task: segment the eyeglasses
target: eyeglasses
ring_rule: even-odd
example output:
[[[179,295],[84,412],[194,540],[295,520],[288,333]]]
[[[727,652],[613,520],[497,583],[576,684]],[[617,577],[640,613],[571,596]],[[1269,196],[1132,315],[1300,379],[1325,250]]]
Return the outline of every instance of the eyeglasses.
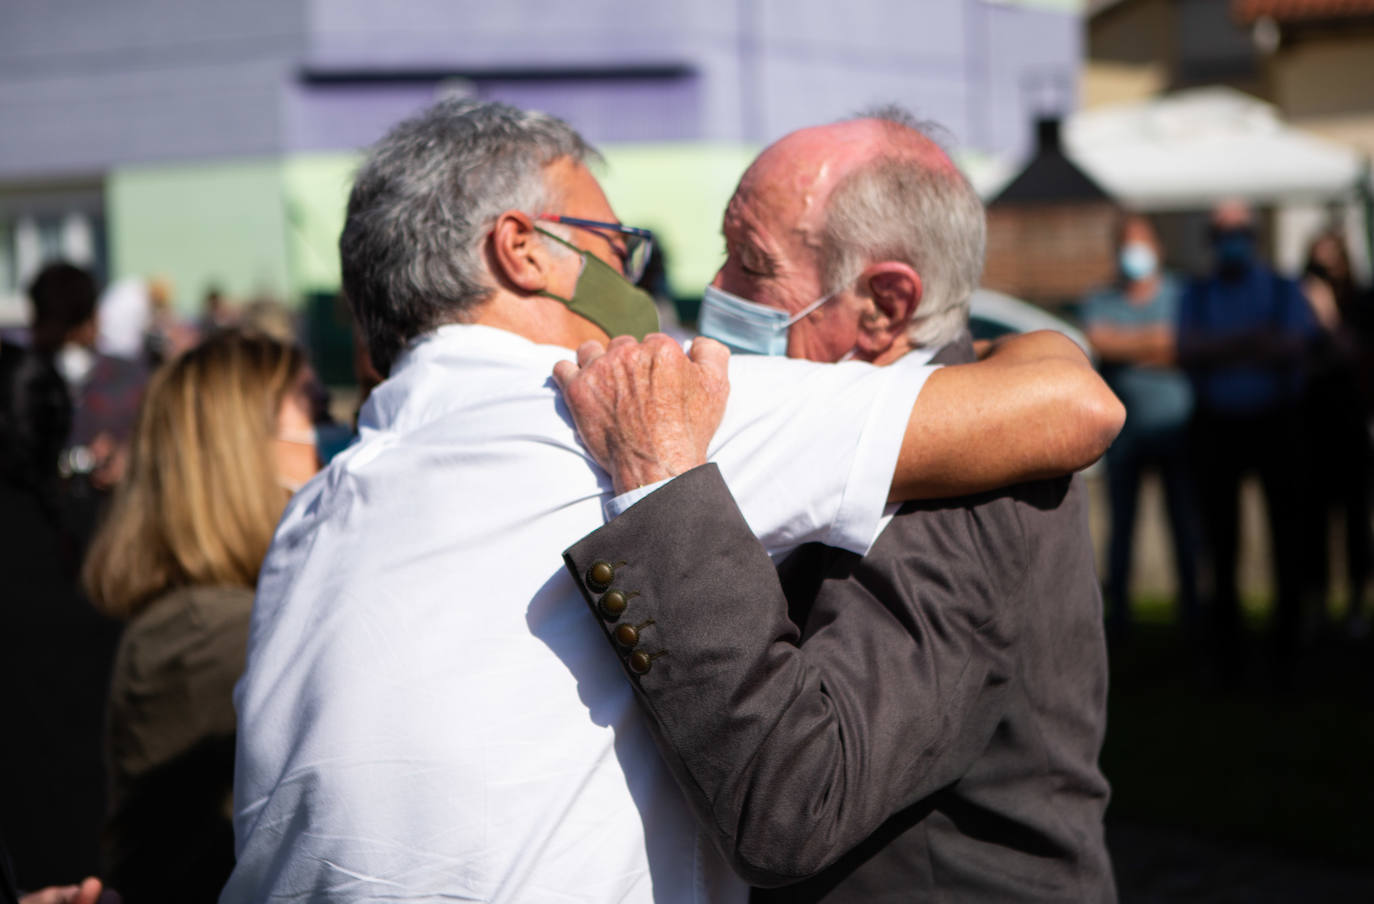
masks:
[[[608,222],[590,220],[553,214],[541,214],[535,219],[596,231],[606,239],[621,262],[624,277],[632,283],[637,283],[643,276],[653,249],[653,236],[650,230]],[[616,233],[625,236],[623,246],[610,239],[606,232]]]

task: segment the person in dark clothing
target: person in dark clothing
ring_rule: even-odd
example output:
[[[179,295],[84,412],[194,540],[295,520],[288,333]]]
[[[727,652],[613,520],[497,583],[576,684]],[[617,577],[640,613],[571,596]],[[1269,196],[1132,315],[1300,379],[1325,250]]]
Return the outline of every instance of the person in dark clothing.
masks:
[[[0,572],[6,585],[0,596],[0,718],[6,742],[0,745],[0,835],[6,838],[16,859],[17,883],[34,888],[97,872],[96,844],[102,811],[104,778],[99,749],[106,681],[118,636],[118,624],[97,615],[75,589],[77,555],[59,500],[57,462],[71,423],[71,406],[63,380],[44,354],[6,342],[0,344]]]
[[[59,457],[71,426],[72,406],[63,379],[44,355],[0,339],[0,441],[0,474],[10,484],[28,487],[41,496],[54,493]]]
[[[1216,267],[1211,275],[1192,282],[1181,300],[1178,329],[1178,358],[1193,383],[1196,405],[1192,442],[1203,529],[1212,566],[1211,637],[1223,678],[1238,678],[1243,660],[1236,570],[1239,546],[1238,510],[1241,478],[1257,470],[1265,496],[1273,554],[1275,605],[1272,633],[1280,678],[1292,666],[1302,630],[1302,497],[1305,478],[1302,467],[1300,403],[1304,387],[1304,365],[1318,326],[1296,282],[1278,275],[1257,258],[1252,210],[1243,202],[1231,201],[1216,206],[1210,226]]]
[[[1310,520],[1306,533],[1311,543],[1306,571],[1313,601],[1324,613],[1329,593],[1329,524],[1331,512],[1339,510],[1343,516],[1349,601],[1346,612],[1346,630],[1354,637],[1364,637],[1370,628],[1364,612],[1369,579],[1374,562],[1374,535],[1371,531],[1371,467],[1374,457],[1367,421],[1370,400],[1363,396],[1360,371],[1363,335],[1357,330],[1363,306],[1360,289],[1355,283],[1344,238],[1335,230],[1317,235],[1310,247],[1301,285],[1321,329],[1315,345],[1304,403],[1307,472],[1311,475]]]
[[[99,352],[96,347],[98,327],[96,282],[89,272],[65,262],[46,264],[28,287],[33,309],[32,332],[33,348],[50,361],[65,380],[73,408],[71,428],[65,440],[59,467],[63,479],[60,497],[64,520],[81,555],[114,487],[125,468],[130,430],[147,377],[143,364]]]

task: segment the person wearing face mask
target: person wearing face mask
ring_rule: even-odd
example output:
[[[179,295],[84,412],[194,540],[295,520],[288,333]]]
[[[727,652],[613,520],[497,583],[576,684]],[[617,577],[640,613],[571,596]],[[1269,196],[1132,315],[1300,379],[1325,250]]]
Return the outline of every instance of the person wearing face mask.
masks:
[[[944,488],[942,498],[890,507],[864,554],[812,542],[774,564],[720,468],[676,452],[698,412],[672,407],[673,388],[632,344],[618,341],[555,370],[586,445],[613,477],[615,518],[564,551],[568,573],[583,589],[587,621],[604,633],[603,657],[618,664],[653,726],[653,736],[706,834],[761,902],[983,901],[1110,902],[1116,894],[1102,823],[1109,787],[1097,763],[1106,728],[1107,663],[1101,603],[1082,480],[1058,473],[971,495]],[[898,108],[884,108],[851,120],[795,131],[769,146],[747,169],[723,217],[728,256],[702,302],[702,332],[740,352],[734,362],[804,358],[840,372],[890,369],[914,361],[956,365],[973,357],[967,312],[983,266],[986,216],[976,192],[919,121]],[[976,468],[979,454],[1003,449],[1000,429],[987,425],[960,438],[965,457],[949,474]],[[684,472],[645,464],[668,461],[699,465]]]
[[[1369,372],[1368,292],[1357,284],[1343,234],[1333,227],[1318,234],[1310,244],[1301,286],[1322,329],[1315,347],[1304,404],[1311,478],[1308,576],[1312,600],[1324,615],[1330,586],[1330,523],[1332,510],[1341,510],[1348,599],[1344,627],[1352,639],[1364,639],[1371,631],[1366,610],[1369,577],[1374,569],[1374,538],[1371,534],[1371,480],[1374,476],[1374,455],[1369,428],[1370,403]]]
[[[104,876],[131,901],[214,901],[233,864],[232,828],[229,818],[236,720],[231,691],[243,668],[254,589],[275,526],[292,492],[308,481],[318,468],[306,389],[310,372],[300,349],[264,336],[227,330],[165,364],[153,377],[141,405],[131,447],[128,476],[120,486],[84,564],[83,581],[92,602],[104,614],[127,620],[113,668],[106,714],[107,816],[101,844]]]
[[[861,551],[870,543],[888,496],[913,494],[944,465],[975,486],[1018,479],[1026,467],[1069,467],[1099,453],[1120,423],[1115,400],[1067,339],[1028,336],[980,363],[938,370],[919,360],[889,369],[729,354],[715,341],[694,342],[689,358],[658,326],[652,297],[633,285],[642,276],[649,235],[620,221],[592,173],[597,154],[573,129],[551,116],[473,99],[447,99],[395,126],[370,152],[354,179],[340,242],[343,284],[371,360],[383,375],[358,417],[359,438],[294,498],[284,514],[258,582],[246,672],[236,691],[239,728],[234,795],[237,864],[220,900],[228,904],[292,897],[326,901],[735,901],[747,892],[702,834],[651,741],[648,726],[562,567],[561,550],[603,522],[613,483],[580,441],[550,372],[610,341],[635,344],[680,391],[664,411],[698,410],[719,423],[683,439],[720,464],[763,538],[780,548],[820,538]],[[965,446],[970,421],[950,395],[968,394],[999,439],[997,450]],[[631,597],[604,586],[604,613],[614,619]],[[663,662],[627,652],[639,669],[663,669]]]
[[[1253,211],[1243,201],[1218,203],[1210,216],[1214,272],[1189,284],[1180,302],[1177,345],[1179,361],[1193,384],[1196,405],[1192,430],[1192,454],[1205,542],[1212,566],[1209,624],[1215,664],[1224,680],[1240,679],[1246,657],[1241,630],[1236,570],[1239,546],[1239,498],[1242,476],[1256,471],[1264,492],[1272,550],[1274,606],[1271,630],[1275,680],[1285,682],[1291,674],[1302,633],[1304,472],[1300,402],[1304,389],[1306,363],[1319,327],[1296,281],[1278,275],[1257,256]]]
[[[1186,434],[1193,409],[1192,387],[1175,365],[1175,334],[1181,283],[1162,267],[1160,242],[1150,221],[1141,214],[1124,214],[1117,226],[1119,282],[1086,297],[1079,312],[1086,334],[1098,355],[1104,377],[1127,408],[1127,422],[1106,455],[1111,521],[1106,589],[1109,624],[1113,640],[1125,640],[1129,630],[1130,569],[1139,489],[1144,470],[1158,469],[1166,495],[1181,618],[1190,631],[1197,621],[1197,527]]]

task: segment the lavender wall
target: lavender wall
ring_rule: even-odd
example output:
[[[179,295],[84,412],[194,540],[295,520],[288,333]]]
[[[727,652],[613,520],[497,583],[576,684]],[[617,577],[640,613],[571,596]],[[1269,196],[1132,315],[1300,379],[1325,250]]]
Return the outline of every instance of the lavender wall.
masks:
[[[671,142],[701,140],[764,143],[798,126],[831,120],[877,102],[896,101],[945,126],[959,147],[1017,154],[1026,148],[1034,79],[1057,73],[1070,103],[1080,52],[1078,17],[990,0],[879,0],[842,4],[827,0],[701,0],[676,4],[595,0],[576,5],[538,0],[504,4],[421,0],[124,0],[119,4],[54,0],[7,0],[0,40],[0,175],[0,181],[101,172],[116,165],[361,147],[375,140],[391,123],[423,107],[461,75],[469,92],[562,114],[596,142]]]
[[[1073,107],[1081,48],[1079,16],[990,0],[874,0],[844,4],[826,0],[698,0],[692,3],[628,3],[621,0],[598,0],[574,6],[549,1],[482,7],[480,17],[463,18],[445,0],[409,0],[389,6],[396,13],[379,22],[370,0],[308,0],[308,66],[317,71],[388,72],[445,68],[460,72],[523,71],[682,66],[697,74],[693,86],[647,85],[643,97],[655,99],[636,109],[633,123],[601,112],[591,94],[620,92],[610,79],[589,87],[556,82],[487,87],[479,77],[480,93],[565,114],[595,141],[707,139],[764,143],[794,128],[840,117],[876,103],[896,101],[945,126],[957,144],[987,151],[1020,153],[1026,149],[1034,102],[1032,82],[1054,75],[1067,89],[1051,102]]]
[[[121,0],[117,3],[76,0],[4,0],[0,27],[0,180],[101,172],[115,164],[275,152],[282,146],[281,85],[292,60],[302,53],[304,18],[299,4],[280,0],[235,0],[231,3],[202,0]]]

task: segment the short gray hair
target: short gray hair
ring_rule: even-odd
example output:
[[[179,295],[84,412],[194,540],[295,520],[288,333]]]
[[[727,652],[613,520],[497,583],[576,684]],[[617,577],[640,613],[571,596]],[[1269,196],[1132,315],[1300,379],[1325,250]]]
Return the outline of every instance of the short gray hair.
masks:
[[[982,202],[962,173],[954,167],[925,166],[914,151],[920,138],[933,142],[937,126],[922,122],[900,108],[889,106],[860,114],[856,119],[879,119],[893,134],[892,149],[858,165],[832,192],[826,208],[822,264],[827,293],[844,290],[870,263],[892,260],[910,264],[922,277],[923,297],[907,334],[916,347],[940,346],[956,338],[966,327],[971,296],[981,280],[986,244],[986,219]]]
[[[513,208],[533,215],[557,202],[545,180],[545,167],[564,157],[581,163],[600,158],[595,150],[567,124],[547,114],[525,111],[504,104],[462,99],[445,100],[394,127],[372,150],[356,175],[339,244],[343,286],[376,367],[385,374],[408,341],[440,324],[468,319],[495,288],[484,257],[484,241],[497,216]]]

